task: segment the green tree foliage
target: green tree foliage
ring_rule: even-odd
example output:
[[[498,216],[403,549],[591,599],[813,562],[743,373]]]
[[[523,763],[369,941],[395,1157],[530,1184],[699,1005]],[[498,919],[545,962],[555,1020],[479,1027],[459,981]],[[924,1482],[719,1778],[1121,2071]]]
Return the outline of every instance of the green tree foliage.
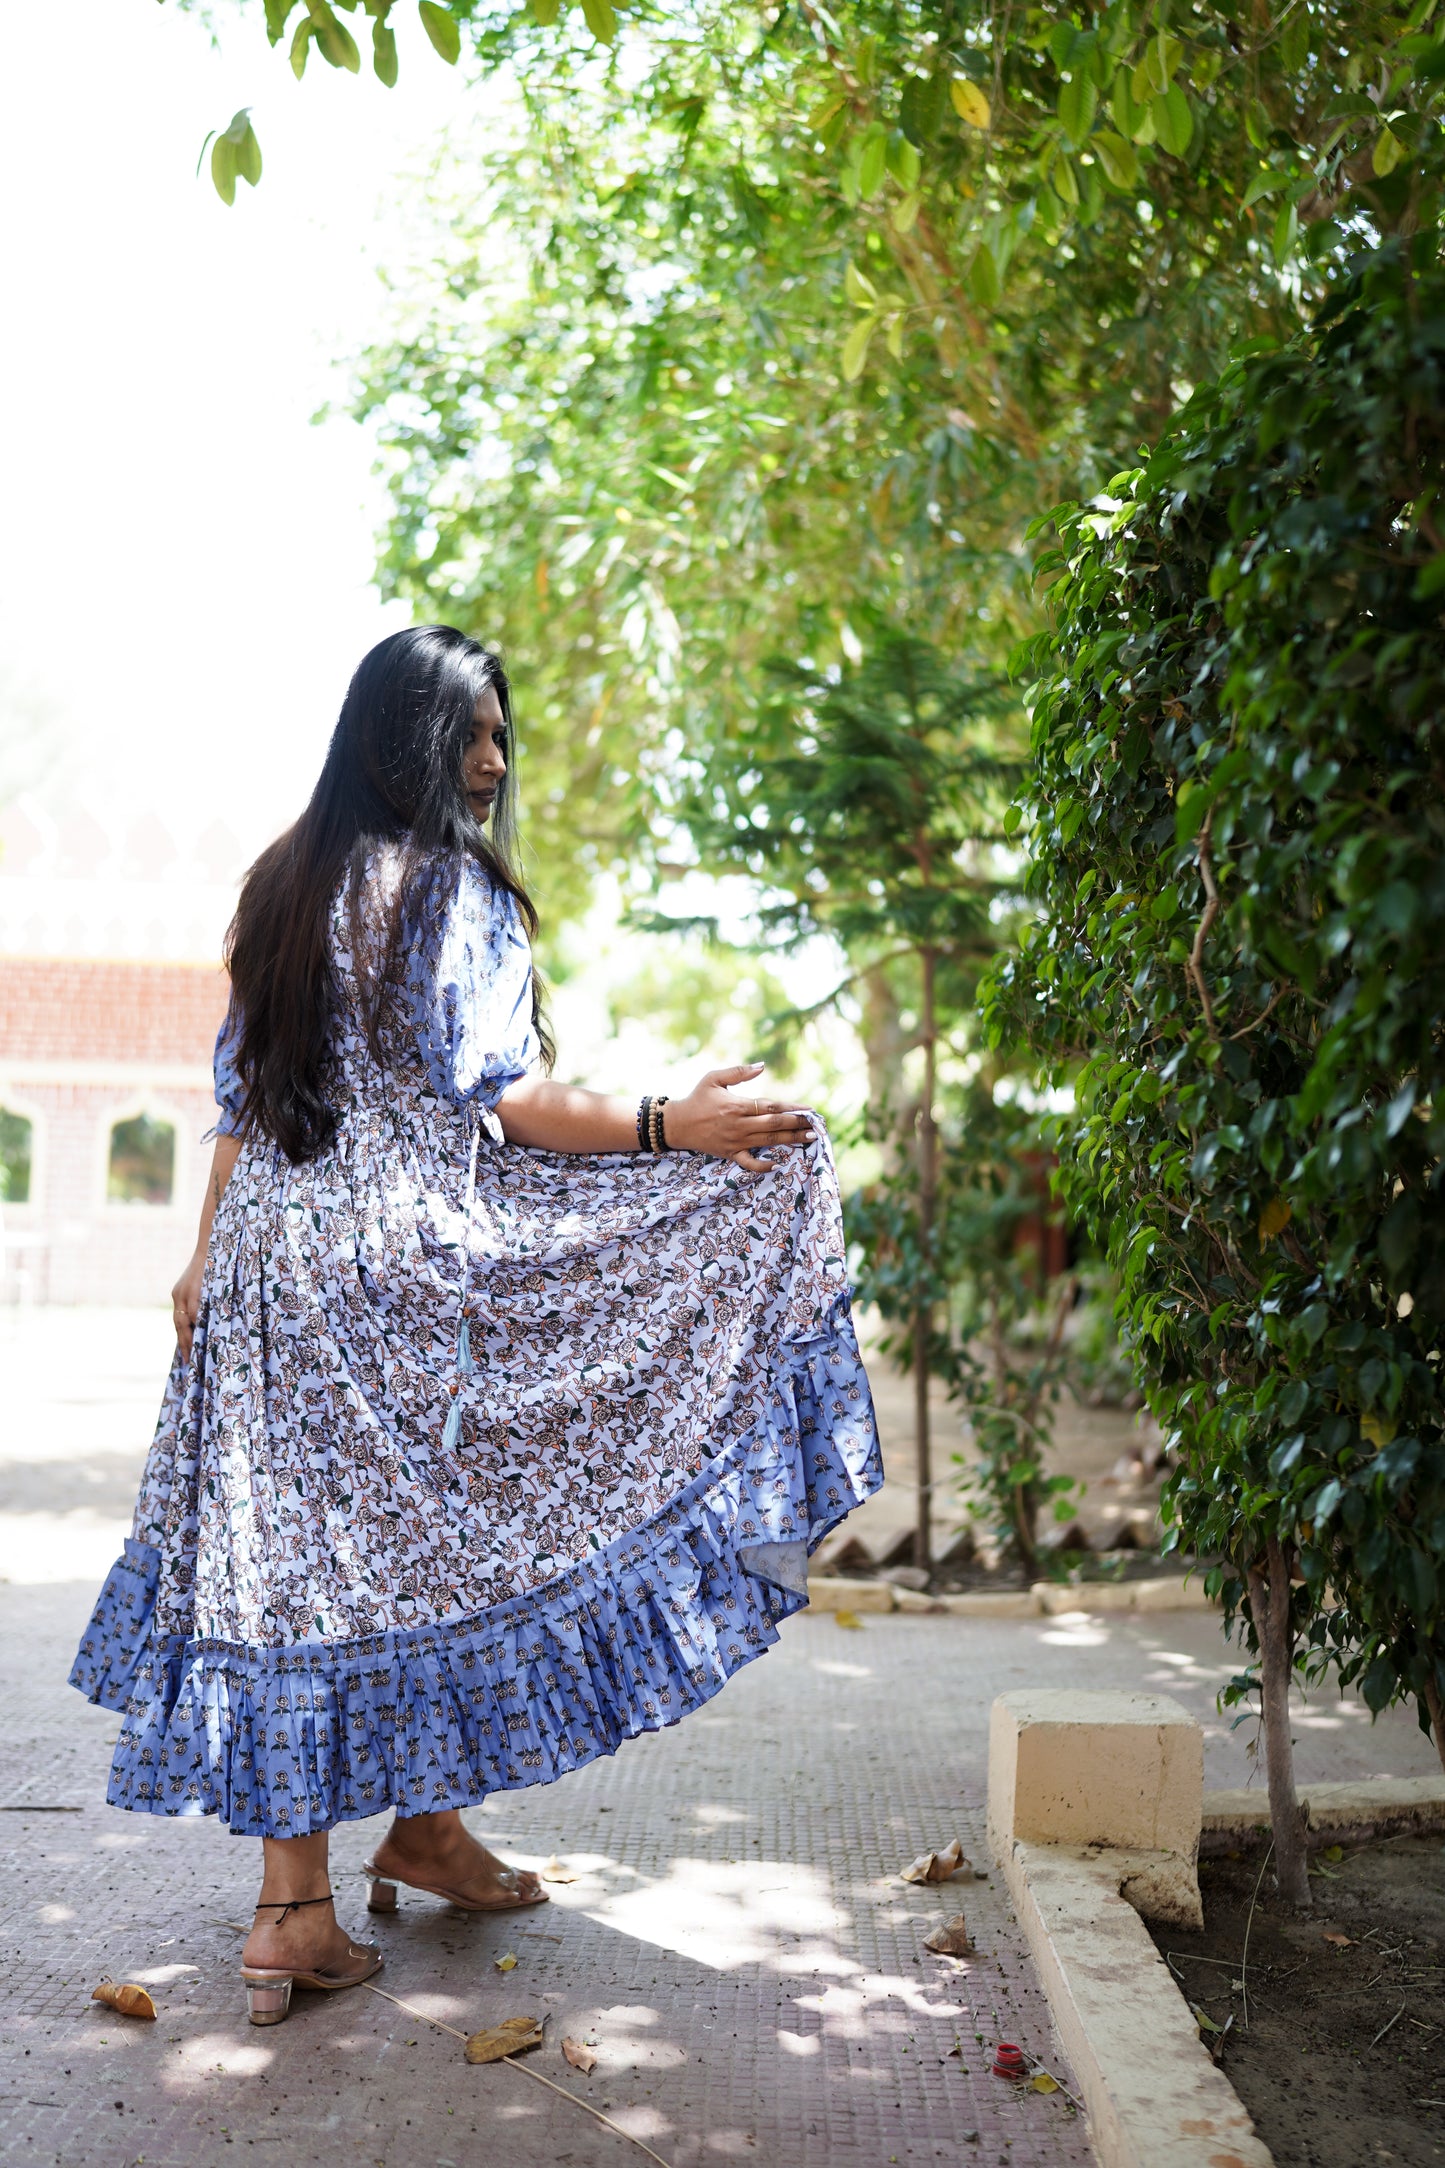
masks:
[[[1117,478],[1107,499],[1058,511],[1051,630],[1033,642],[1036,890],[1044,916],[993,989],[996,1032],[1013,1018],[1061,1076],[1082,1052],[1075,1112],[1057,1124],[1069,1200],[1095,1227],[1122,1275],[1121,1309],[1155,1407],[1182,1456],[1170,1499],[1180,1537],[1227,1562],[1216,1577],[1258,1653],[1278,1867],[1289,1895],[1308,1898],[1289,1756],[1290,1668],[1339,1660],[1377,1709],[1397,1693],[1415,1694],[1445,1756],[1445,1441],[1442,1061],[1445,1057],[1445,738],[1441,721],[1445,580],[1445,273],[1433,227],[1360,255],[1307,338],[1247,355],[1194,400],[1146,468]]]
[[[979,981],[1004,936],[1014,877],[1000,822],[1019,771],[1005,689],[999,681],[947,666],[926,642],[897,635],[881,641],[859,665],[821,671],[780,663],[768,675],[769,694],[750,725],[713,753],[680,815],[705,865],[751,873],[763,896],[758,915],[765,943],[786,945],[826,934],[842,949],[847,968],[827,1000],[857,1002],[870,1069],[869,1131],[884,1147],[884,1177],[850,1215],[850,1233],[864,1245],[860,1293],[902,1328],[897,1350],[913,1367],[918,1471],[917,1564],[930,1568],[931,1437],[928,1380],[941,1373],[956,1387],[961,1374],[949,1318],[957,1259],[936,1242],[940,1177],[937,1111],[940,1061],[967,1051]]]
[[[756,703],[764,660],[778,653],[832,663],[873,625],[926,637],[985,666],[1033,626],[1025,529],[1044,504],[1096,489],[1243,334],[1288,336],[1349,225],[1421,216],[1414,143],[1433,122],[1438,47],[1379,9],[1294,10],[1249,31],[1223,6],[1170,13],[1119,7],[1094,15],[861,7],[825,22],[807,8],[764,19],[732,0],[676,14],[638,8],[626,16],[616,59],[603,62],[575,14],[547,26],[474,8],[465,20],[475,54],[521,86],[522,120],[489,111],[481,191],[443,207],[435,259],[415,267],[398,339],[366,358],[356,405],[381,434],[395,501],[383,577],[422,609],[501,637],[537,696],[533,742],[575,731],[582,770],[539,839],[546,862],[576,863],[565,813],[579,809],[591,848],[648,849],[648,798],[682,753],[724,743]],[[1411,154],[1382,174],[1375,156],[1386,131]],[[619,800],[619,774],[645,786]]]

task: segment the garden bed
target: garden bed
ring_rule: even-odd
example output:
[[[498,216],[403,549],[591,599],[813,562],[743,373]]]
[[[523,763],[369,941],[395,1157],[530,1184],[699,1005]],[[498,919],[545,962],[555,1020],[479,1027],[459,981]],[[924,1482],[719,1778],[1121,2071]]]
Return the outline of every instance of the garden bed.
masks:
[[[1300,1917],[1278,1903],[1258,1856],[1204,1860],[1199,1868],[1206,1924],[1201,1934],[1156,1925],[1150,1931],[1195,2011],[1210,2023],[1200,2027],[1281,2168],[1438,2168],[1445,2159],[1445,1848],[1436,1837],[1412,1837],[1329,1849],[1311,1859],[1316,1911]]]
[[[1070,1554],[1066,1565],[1058,1553],[1045,1552],[1038,1576],[1023,1576],[1017,1561],[992,1562],[979,1557],[946,1557],[937,1564],[926,1585],[934,1595],[1016,1591],[1032,1587],[1034,1579],[1057,1579],[1062,1586],[1141,1581],[1199,1570],[1198,1561],[1175,1553],[1163,1558],[1157,1548]],[[874,1560],[860,1543],[831,1551],[824,1570],[853,1579],[875,1579],[911,1588],[922,1585],[903,1552],[902,1562],[888,1565]]]

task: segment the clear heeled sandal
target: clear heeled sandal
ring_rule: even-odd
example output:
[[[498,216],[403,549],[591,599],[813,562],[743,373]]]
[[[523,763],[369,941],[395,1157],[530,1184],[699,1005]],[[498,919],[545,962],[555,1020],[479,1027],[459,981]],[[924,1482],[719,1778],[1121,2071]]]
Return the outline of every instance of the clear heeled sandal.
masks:
[[[330,1968],[266,1968],[242,1963],[241,1974],[246,1993],[249,2021],[254,2026],[282,2023],[289,2013],[293,1988],[332,1993],[361,1985],[383,1967],[382,1953],[376,1946],[348,1944],[348,1965]],[[326,1897],[257,1905],[256,1910],[276,1909],[278,1927],[289,1913],[309,1905],[333,1902],[330,1893]]]
[[[495,1876],[499,1895],[495,1901],[478,1902],[442,1885],[423,1883],[380,1871],[373,1861],[367,1861],[361,1871],[367,1885],[367,1910],[374,1914],[394,1914],[398,1909],[398,1887],[402,1886],[435,1896],[466,1912],[501,1912],[532,1907],[549,1901],[536,1875],[505,1867]]]

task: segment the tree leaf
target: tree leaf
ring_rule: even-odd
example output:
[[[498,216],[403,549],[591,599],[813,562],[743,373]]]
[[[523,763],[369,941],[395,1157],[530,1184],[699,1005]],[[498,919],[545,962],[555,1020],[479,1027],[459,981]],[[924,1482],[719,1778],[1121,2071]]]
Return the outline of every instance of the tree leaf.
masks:
[[[900,126],[913,144],[922,148],[936,136],[947,109],[949,98],[949,79],[940,72],[927,77],[909,76],[905,83],[900,101]]]
[[[611,0],[582,0],[582,11],[588,26],[598,43],[609,46],[615,41],[617,30],[617,20]]]
[[[388,87],[394,87],[398,79],[398,58],[394,31],[384,19],[378,18],[373,22],[373,65],[376,76]]]
[[[236,117],[245,123],[236,145],[235,166],[237,177],[244,179],[254,188],[260,181],[262,174],[262,158],[260,146],[247,113]]]
[[[977,84],[965,77],[954,77],[950,84],[950,95],[955,111],[966,124],[978,130],[987,130],[991,124],[991,111],[989,101]]]
[[[877,290],[867,276],[861,272],[853,262],[849,261],[845,267],[845,291],[847,298],[856,305],[870,309],[876,307],[878,296]]]
[[[295,76],[299,81],[304,75],[313,27],[309,15],[298,23],[289,52],[289,63]]]
[[[1120,69],[1115,76],[1110,96],[1110,109],[1120,133],[1135,143],[1147,144],[1154,140],[1154,126],[1148,99],[1141,101],[1133,96],[1129,71]]]
[[[450,65],[456,64],[460,53],[460,27],[456,18],[436,0],[419,0],[418,12],[431,44],[442,59]]]
[[[1268,168],[1261,168],[1251,179],[1241,200],[1242,208],[1248,209],[1265,196],[1287,185],[1286,176]]]
[[[891,215],[891,222],[895,231],[902,234],[911,230],[917,219],[921,205],[921,195],[915,190],[903,196],[894,206]]]
[[[1271,239],[1272,250],[1277,263],[1283,264],[1292,252],[1298,235],[1298,216],[1294,204],[1285,204],[1279,211],[1274,222]]]
[[[1096,135],[1091,145],[1099,160],[1111,185],[1120,190],[1130,190],[1137,186],[1139,175],[1138,161],[1132,144],[1122,135],[1106,130]]]
[[[354,73],[360,70],[360,54],[355,40],[348,29],[322,0],[310,0],[311,12],[309,19],[313,40],[329,65]]]
[[[863,138],[857,167],[860,191],[865,198],[871,198],[882,184],[886,168],[888,133],[883,124],[874,122],[870,125]]]
[[[1182,157],[1188,149],[1194,130],[1193,114],[1187,97],[1177,85],[1171,85],[1166,93],[1153,99],[1151,105],[1157,141],[1164,150],[1175,156]]]
[[[516,2016],[470,2036],[465,2043],[464,2055],[467,2063],[475,2065],[498,2061],[507,2056],[524,2052],[543,2043],[545,2019],[539,2020],[530,2016]]]
[[[1275,1195],[1265,1206],[1258,1221],[1258,1233],[1262,1240],[1272,1239],[1283,1231],[1293,1217],[1292,1206],[1283,1195]]]
[[[134,1983],[115,1983],[107,1975],[93,1991],[91,2000],[99,2001],[123,2015],[153,2020],[157,2017],[157,2010],[152,1997],[144,1987]]]
[[[236,182],[236,145],[227,133],[216,136],[211,153],[211,174],[216,191],[227,205],[234,205]]]
[[[1082,147],[1090,134],[1098,103],[1098,89],[1087,75],[1077,74],[1060,88],[1058,103],[1058,118],[1065,135],[1075,150]]]
[[[985,242],[976,251],[968,272],[968,286],[975,299],[985,307],[991,307],[997,303],[1002,288],[995,257]]]
[[[1405,155],[1405,147],[1387,123],[1380,131],[1374,143],[1371,160],[1372,170],[1376,176],[1382,178],[1394,171]]]
[[[906,192],[916,188],[921,173],[921,159],[917,149],[902,131],[895,131],[888,137],[886,155],[887,169]]]
[[[1144,62],[1150,87],[1156,94],[1166,94],[1183,57],[1183,47],[1180,40],[1161,28],[1151,41]]]
[[[862,374],[872,336],[877,324],[876,316],[868,314],[855,325],[845,340],[842,351],[842,373],[845,382],[854,383]]]

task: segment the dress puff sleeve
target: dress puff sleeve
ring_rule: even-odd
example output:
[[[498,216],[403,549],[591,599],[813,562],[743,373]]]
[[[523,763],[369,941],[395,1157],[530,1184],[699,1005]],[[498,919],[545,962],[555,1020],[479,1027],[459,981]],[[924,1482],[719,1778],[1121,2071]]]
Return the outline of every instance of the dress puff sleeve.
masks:
[[[219,1112],[214,1128],[209,1134],[213,1136],[235,1136],[241,1133],[244,1117],[245,1093],[236,1062],[240,1038],[240,1020],[233,1003],[228,1010],[217,1037],[213,1058],[214,1093]]]
[[[457,873],[425,884],[409,913],[406,992],[419,1050],[434,1091],[457,1109],[474,1104],[490,1112],[504,1093],[536,1064],[540,1050],[532,1022],[532,956],[514,897],[493,883],[485,867],[468,856]]]

